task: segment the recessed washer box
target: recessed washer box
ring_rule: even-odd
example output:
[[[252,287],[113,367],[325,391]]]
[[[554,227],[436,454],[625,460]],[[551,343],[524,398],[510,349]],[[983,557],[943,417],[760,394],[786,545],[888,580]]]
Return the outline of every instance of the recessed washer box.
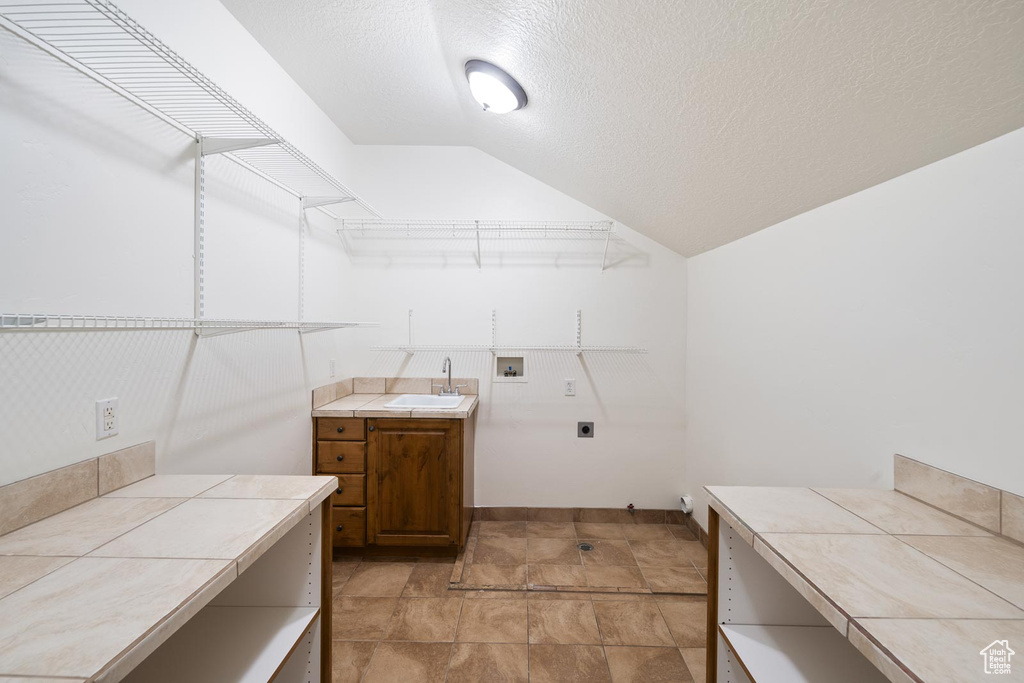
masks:
[[[527,371],[526,360],[524,356],[495,356],[493,382],[527,382]]]

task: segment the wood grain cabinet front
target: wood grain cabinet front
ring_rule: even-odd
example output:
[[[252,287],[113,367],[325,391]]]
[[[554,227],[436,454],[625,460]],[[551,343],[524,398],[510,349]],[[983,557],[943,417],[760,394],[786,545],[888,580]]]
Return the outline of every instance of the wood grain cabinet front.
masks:
[[[367,542],[382,545],[421,546],[460,545],[461,509],[461,491],[462,419],[369,419],[368,424],[367,503]]]
[[[334,506],[332,510],[333,540],[335,547],[353,546],[358,547],[365,545],[366,507],[346,507]]]
[[[365,506],[365,474],[343,474],[337,476],[339,482],[338,487],[331,497],[331,504],[337,506]]]
[[[316,469],[317,473],[331,474],[362,473],[366,471],[366,442],[359,442],[317,441]]]
[[[323,440],[360,441],[365,440],[365,420],[361,418],[316,418],[316,439]]]
[[[313,472],[338,476],[338,487],[331,497],[334,547],[393,546],[410,546],[461,548],[467,537],[473,509],[473,450],[475,415],[467,419],[355,418],[314,418]]]

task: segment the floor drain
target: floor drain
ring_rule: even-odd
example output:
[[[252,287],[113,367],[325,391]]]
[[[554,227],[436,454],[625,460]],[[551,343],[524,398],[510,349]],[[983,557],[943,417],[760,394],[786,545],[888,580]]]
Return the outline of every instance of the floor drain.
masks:
[[[592,551],[595,547],[591,544],[586,542],[578,544],[578,550],[585,551]]]

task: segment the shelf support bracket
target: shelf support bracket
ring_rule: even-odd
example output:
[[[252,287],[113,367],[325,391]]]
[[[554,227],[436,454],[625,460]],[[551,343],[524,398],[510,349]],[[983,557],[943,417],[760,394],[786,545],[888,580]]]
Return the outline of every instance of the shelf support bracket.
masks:
[[[253,138],[234,138],[200,137],[200,147],[202,156],[225,153],[280,143],[281,141],[276,139],[263,137]]]
[[[582,332],[581,309],[576,309],[576,352],[577,356],[581,356],[583,352],[582,349]]]
[[[195,155],[194,202],[194,267],[193,280],[194,308],[193,317],[198,320],[204,317],[204,233],[205,229],[204,206],[205,161],[202,151],[202,137],[196,139]],[[196,335],[200,335],[201,331],[197,326],[195,330]]]
[[[303,210],[313,208],[336,204],[345,203],[355,201],[355,197],[339,195],[337,196],[305,196],[301,198],[301,205]]]
[[[610,227],[607,233],[602,257],[601,272],[605,271],[607,266],[606,265],[609,246],[612,233]]]
[[[481,241],[480,240],[480,230],[479,221],[475,221],[476,245],[476,251],[477,249],[476,257],[478,269],[482,269]]]

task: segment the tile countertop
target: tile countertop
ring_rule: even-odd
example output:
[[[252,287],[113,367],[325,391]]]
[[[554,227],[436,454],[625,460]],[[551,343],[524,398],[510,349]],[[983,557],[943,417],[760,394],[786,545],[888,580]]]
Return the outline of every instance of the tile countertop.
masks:
[[[200,610],[277,541],[327,499],[338,484],[334,476],[213,475],[156,475],[0,537],[0,679],[118,681]]]
[[[712,508],[893,683],[984,680],[980,651],[996,639],[1024,644],[1024,547],[896,491],[883,490],[705,486]]]
[[[424,418],[451,418],[464,419],[472,415],[478,404],[478,397],[474,395],[464,395],[460,404],[453,408],[395,409],[383,407],[403,394],[351,394],[312,411],[312,417],[401,417]]]

